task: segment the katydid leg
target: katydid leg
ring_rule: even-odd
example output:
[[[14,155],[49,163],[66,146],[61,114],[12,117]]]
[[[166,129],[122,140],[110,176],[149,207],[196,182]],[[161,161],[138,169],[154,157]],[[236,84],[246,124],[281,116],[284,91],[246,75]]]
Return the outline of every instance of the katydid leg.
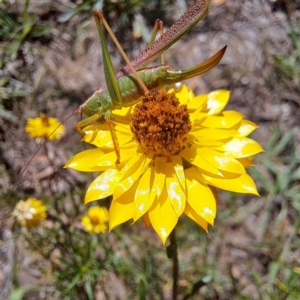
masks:
[[[75,126],[75,129],[83,136],[85,136],[85,132],[81,129],[84,127],[102,118],[103,116],[103,115],[102,111],[98,113],[78,122]]]
[[[111,112],[109,111],[107,111],[105,115],[105,117],[108,127],[109,128],[113,143],[114,148],[116,155],[116,163],[115,161],[116,167],[119,163],[120,165],[120,150],[118,140],[114,129],[112,125],[111,118]]]

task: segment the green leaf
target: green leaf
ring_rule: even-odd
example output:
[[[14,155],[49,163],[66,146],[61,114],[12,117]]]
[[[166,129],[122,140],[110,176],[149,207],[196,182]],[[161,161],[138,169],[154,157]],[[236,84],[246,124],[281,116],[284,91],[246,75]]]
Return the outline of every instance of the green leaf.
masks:
[[[22,300],[26,292],[36,289],[36,286],[32,285],[28,285],[26,286],[20,287],[13,290],[10,295],[9,300]]]
[[[269,270],[269,282],[272,283],[274,282],[274,280],[276,277],[280,269],[281,265],[281,263],[277,261],[273,261],[270,265]]]
[[[146,284],[144,279],[141,279],[139,282],[139,290],[138,294],[139,296],[139,300],[146,300]]]
[[[44,25],[34,26],[30,34],[30,36],[36,38],[36,37],[40,37],[48,34],[51,30],[51,26],[48,24],[46,25]]]
[[[94,1],[92,0],[88,0],[86,1],[85,1],[71,10],[63,16],[60,20],[60,22],[64,23],[68,21],[75,15],[86,8],[86,7],[90,6],[90,4]]]

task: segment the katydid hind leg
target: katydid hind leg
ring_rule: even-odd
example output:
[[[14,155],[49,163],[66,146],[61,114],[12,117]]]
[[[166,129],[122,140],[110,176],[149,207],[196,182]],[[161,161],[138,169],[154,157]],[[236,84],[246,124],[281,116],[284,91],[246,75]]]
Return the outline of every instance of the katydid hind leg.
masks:
[[[107,46],[102,25],[103,16],[102,15],[99,11],[93,11],[93,13],[98,32],[99,34],[101,47],[102,49],[103,63],[106,85],[109,92],[110,96],[115,102],[122,103],[122,97],[120,89],[117,80],[111,59]]]
[[[98,113],[86,118],[85,119],[80,121],[75,125],[75,129],[83,136],[85,135],[85,133],[82,128],[93,123],[93,122],[98,120],[102,118],[103,116],[102,110],[98,112]]]
[[[145,93],[149,91],[146,86],[140,78],[136,70],[132,65],[130,61],[117,39],[112,30],[99,10],[94,10],[93,12],[100,39],[103,55],[103,59],[105,75],[106,82],[109,93],[114,101],[118,101],[118,102],[122,103],[122,96],[119,89],[116,74],[115,74],[106,43],[103,30],[102,25],[103,24],[125,61],[126,61],[127,65],[131,72],[135,77],[139,85]]]
[[[150,40],[148,46],[151,46],[155,41],[156,37],[158,34],[159,31],[160,33],[160,37],[163,33],[163,21],[157,19],[155,23],[154,27],[151,34]],[[138,70],[143,69],[147,67],[148,63],[146,63],[139,66]],[[161,64],[163,65],[165,63],[164,58],[164,54],[162,51],[161,56]]]
[[[211,0],[198,0],[159,38],[154,43],[150,45],[134,59],[131,61],[131,65],[135,68],[139,67],[141,65],[147,65],[158,57],[162,53],[168,49],[197,24],[201,20],[206,17],[209,11],[210,5]],[[117,78],[121,78],[125,74],[130,74],[131,70],[127,65],[116,74]]]
[[[160,35],[162,36],[164,32],[163,21],[160,21],[159,26],[160,26],[159,30],[160,28]],[[162,52],[161,55],[161,64],[164,65],[165,63],[164,52]]]

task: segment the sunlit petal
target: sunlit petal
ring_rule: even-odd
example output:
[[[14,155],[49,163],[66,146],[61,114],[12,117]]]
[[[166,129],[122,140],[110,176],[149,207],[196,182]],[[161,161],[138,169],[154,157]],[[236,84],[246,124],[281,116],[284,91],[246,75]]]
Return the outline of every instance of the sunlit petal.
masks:
[[[86,135],[83,138],[84,141],[91,144],[101,148],[109,148],[114,149],[113,140],[110,132],[108,131],[98,130],[100,131],[86,131]],[[118,143],[123,145],[130,142],[132,139],[132,137],[128,135],[125,135],[117,131],[115,132],[117,140]]]
[[[171,163],[167,163],[166,166],[166,186],[169,198],[173,208],[176,214],[179,216],[183,213],[185,206],[186,200],[186,196],[185,192],[182,188],[182,186],[178,180],[174,169],[176,165],[177,164]]]
[[[197,214],[207,222],[212,225],[213,225],[216,214],[216,203],[214,195],[211,190],[208,186],[194,179],[196,173],[197,173],[196,169],[193,167],[185,170],[187,185],[188,187],[187,192],[188,198],[188,202],[195,212]]]
[[[219,146],[220,151],[224,151],[228,153],[233,157],[237,158],[241,158],[255,155],[256,154],[264,151],[260,144],[253,140],[248,138],[234,138],[229,142],[220,147]]]
[[[192,134],[197,138],[203,139],[201,138],[205,137],[203,138],[209,138],[215,140],[225,140],[229,138],[231,138],[236,135],[238,135],[238,131],[233,129],[224,129],[200,128],[194,127],[190,134]]]
[[[194,209],[190,206],[188,202],[187,201],[184,212],[186,216],[193,220],[193,221],[201,227],[207,232],[208,232],[208,222],[206,221],[196,213]]]
[[[131,115],[133,111],[134,107],[135,106],[132,106],[128,107],[124,107],[121,109],[115,109],[113,112],[114,123],[119,123],[117,124],[123,123],[128,125],[128,124],[130,121]]]
[[[176,225],[178,221],[178,216],[175,212],[168,198],[167,191],[165,187],[163,191],[159,198],[152,206],[149,211],[149,218],[151,222],[152,226],[161,239],[164,245],[166,240]]]
[[[225,155],[212,149],[206,148],[198,148],[197,151],[197,156],[203,157],[207,162],[215,167],[219,170],[235,173],[240,174],[246,173],[245,169],[241,163],[237,160],[227,155]]]
[[[196,137],[191,134],[189,134],[187,141],[189,143],[193,143],[195,146],[200,147],[210,147],[214,148],[215,147],[219,147],[223,145],[224,143],[223,141],[219,141],[217,140],[211,139],[204,137],[198,138]]]
[[[146,168],[151,163],[152,159],[147,156],[143,154],[142,155],[138,155],[132,159],[133,162],[131,168],[127,169],[125,164],[123,171],[123,176],[122,181],[120,181],[115,190],[113,195],[116,200],[133,185],[138,179]],[[129,162],[127,165],[132,163]]]
[[[206,93],[205,95],[201,95],[197,96],[188,102],[187,106],[189,111],[192,112],[196,110],[200,110],[205,106],[208,99],[208,95]]]
[[[134,199],[135,205],[135,211],[133,216],[133,220],[135,221],[140,218],[140,217],[146,213],[152,204],[152,202],[148,201],[149,199],[151,188],[151,174],[152,169],[148,167],[147,168],[144,173],[141,177],[138,184],[135,195]]]
[[[210,115],[214,115],[220,113],[224,108],[228,102],[230,96],[230,92],[225,90],[217,90],[208,94],[208,99],[207,103],[208,113]]]
[[[186,148],[182,151],[180,153],[181,156],[189,162],[194,165],[210,173],[218,175],[222,175],[222,174],[218,169],[206,160],[197,154],[198,148],[194,147],[191,148]]]
[[[177,176],[179,182],[180,182],[182,189],[185,193],[186,189],[186,187],[185,176],[183,164],[182,159],[179,155],[175,156],[172,156],[171,159],[174,164],[174,169]]]
[[[252,194],[259,195],[256,188],[255,184],[252,179],[248,174],[243,174],[236,178],[229,178],[231,179],[223,178],[217,178],[211,177],[205,174],[203,174],[203,176],[207,181],[210,184],[218,188],[234,192],[241,193],[248,193]]]
[[[155,172],[154,191],[155,193],[157,198],[159,198],[164,188],[166,175],[166,166],[167,158],[165,157],[156,157],[155,160]]]
[[[185,85],[181,85],[178,90],[173,88],[169,89],[168,92],[169,93],[175,93],[176,98],[179,99],[180,103],[183,105],[188,103],[188,102],[194,98],[194,94],[192,90],[190,89]]]
[[[219,116],[215,116],[213,115],[208,117],[201,121],[199,121],[201,125],[201,126],[206,127],[214,128],[218,128],[223,129],[221,128],[227,129],[232,127],[236,124],[240,122],[244,117],[242,114],[235,111],[225,111]]]
[[[135,205],[133,201],[132,200],[135,194],[135,191],[137,187],[138,183],[139,182],[135,182],[131,188],[127,192],[120,196],[117,200],[113,199],[109,211],[109,231],[113,230],[114,228],[127,221],[133,218],[133,214],[135,209]]]
[[[94,163],[90,165],[89,162],[92,160],[100,158],[104,156],[105,154],[100,149],[96,148],[97,149],[92,149],[86,150],[77,154],[70,159],[69,160],[65,165],[64,168],[70,168],[83,172],[90,172],[95,171],[95,168]]]
[[[244,120],[246,119],[242,120],[240,125],[238,129],[239,136],[241,137],[245,137],[251,134],[252,132],[258,128],[258,125],[248,120]]]
[[[108,196],[112,195],[118,183],[122,176],[122,172],[116,169],[109,169],[100,175],[92,182],[87,191],[85,198],[85,204],[95,200],[97,200],[105,198]]]

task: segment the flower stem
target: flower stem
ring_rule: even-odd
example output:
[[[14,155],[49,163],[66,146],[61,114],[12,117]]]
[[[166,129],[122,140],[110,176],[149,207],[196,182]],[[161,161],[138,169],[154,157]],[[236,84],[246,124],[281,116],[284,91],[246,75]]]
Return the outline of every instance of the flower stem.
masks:
[[[178,276],[179,272],[178,263],[178,255],[176,239],[176,233],[175,228],[174,228],[170,235],[170,240],[171,256],[173,264],[173,268],[172,272],[173,276],[173,285],[172,290],[173,296],[172,294],[172,299],[175,300],[177,299],[178,285]]]

